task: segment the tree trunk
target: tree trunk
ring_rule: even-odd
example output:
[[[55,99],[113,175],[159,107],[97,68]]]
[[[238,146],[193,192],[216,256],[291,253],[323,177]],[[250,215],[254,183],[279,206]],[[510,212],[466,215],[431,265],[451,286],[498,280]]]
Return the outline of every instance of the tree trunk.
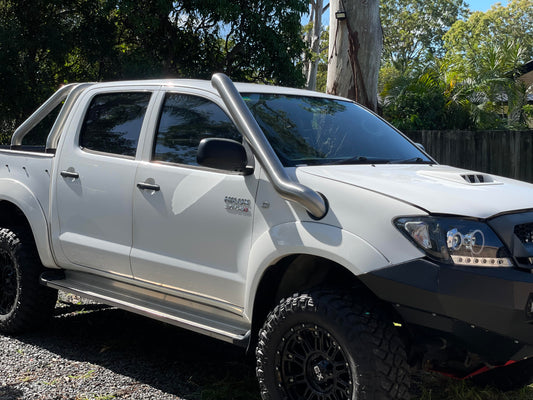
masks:
[[[323,0],[315,0],[312,4],[313,10],[312,15],[314,16],[313,27],[310,33],[310,47],[314,58],[309,63],[309,67],[307,73],[307,82],[306,87],[310,90],[316,90],[316,82],[318,67],[320,52],[320,39],[322,28],[322,23],[321,23],[323,11]]]
[[[379,0],[330,0],[330,23],[329,60],[327,82],[327,92],[352,99],[374,111],[377,111],[377,97],[378,77],[383,41],[383,37],[379,15]],[[340,21],[336,17],[336,11],[346,11],[346,19]]]

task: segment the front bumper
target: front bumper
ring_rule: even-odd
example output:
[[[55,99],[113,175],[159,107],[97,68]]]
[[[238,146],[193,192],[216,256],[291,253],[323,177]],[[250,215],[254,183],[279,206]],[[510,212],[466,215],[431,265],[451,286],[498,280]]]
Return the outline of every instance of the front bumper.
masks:
[[[452,337],[467,350],[483,357],[488,363],[500,364],[512,360],[518,361],[533,356],[533,273],[515,268],[491,268],[463,267],[441,264],[423,258],[412,262],[394,266],[363,275],[361,279],[378,297],[393,304],[408,326],[428,328],[440,332],[443,336]]]

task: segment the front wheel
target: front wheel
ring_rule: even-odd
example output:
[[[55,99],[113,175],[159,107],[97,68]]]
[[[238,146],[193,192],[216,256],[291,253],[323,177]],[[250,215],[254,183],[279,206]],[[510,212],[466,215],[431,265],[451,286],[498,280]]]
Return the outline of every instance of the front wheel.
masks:
[[[57,291],[40,285],[39,278],[44,269],[37,253],[31,232],[25,229],[0,229],[0,332],[14,334],[33,329],[51,316],[57,297]]]
[[[408,398],[409,376],[404,345],[397,335],[394,326],[375,302],[357,300],[349,294],[329,291],[316,291],[306,294],[296,294],[282,301],[269,315],[259,334],[259,340],[256,352],[257,360],[256,370],[263,400],[362,400],[399,400]]]

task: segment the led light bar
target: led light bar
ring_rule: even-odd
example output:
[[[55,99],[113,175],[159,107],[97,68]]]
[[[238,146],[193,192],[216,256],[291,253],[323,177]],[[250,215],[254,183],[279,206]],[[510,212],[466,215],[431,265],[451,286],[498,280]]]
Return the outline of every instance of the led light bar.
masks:
[[[453,262],[458,265],[472,266],[481,267],[513,267],[512,261],[508,258],[498,258],[476,257],[461,256],[455,255],[451,255]]]

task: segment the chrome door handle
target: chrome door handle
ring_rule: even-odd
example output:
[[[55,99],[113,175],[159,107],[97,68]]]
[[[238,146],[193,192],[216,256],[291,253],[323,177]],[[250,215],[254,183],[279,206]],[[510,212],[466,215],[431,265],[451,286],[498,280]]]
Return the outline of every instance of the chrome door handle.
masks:
[[[69,178],[78,179],[79,177],[79,173],[72,171],[61,171],[60,174],[62,177]]]
[[[142,190],[147,190],[158,191],[160,190],[160,186],[156,184],[152,184],[144,182],[139,182],[138,184],[137,182],[137,187]]]

